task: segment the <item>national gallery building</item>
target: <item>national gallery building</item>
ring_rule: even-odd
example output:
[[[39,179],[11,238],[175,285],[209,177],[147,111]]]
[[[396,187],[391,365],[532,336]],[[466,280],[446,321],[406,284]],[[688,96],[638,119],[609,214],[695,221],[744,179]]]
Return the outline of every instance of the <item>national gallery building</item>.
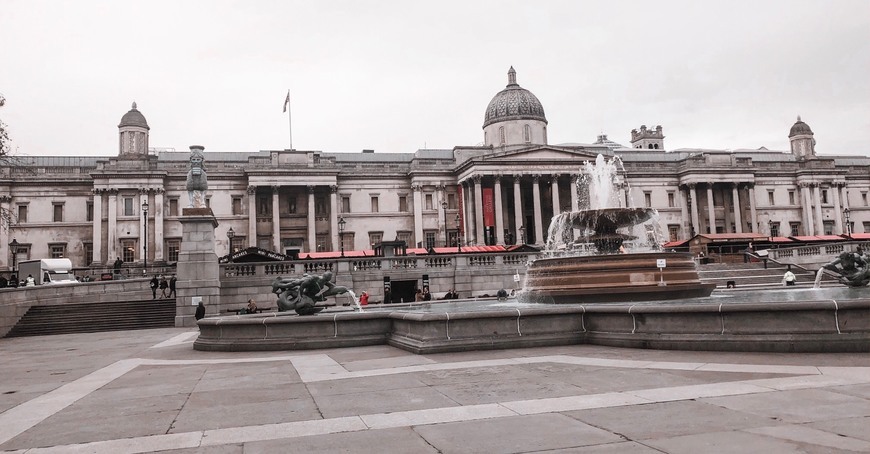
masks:
[[[752,150],[667,149],[662,126],[633,129],[625,147],[601,135],[593,144],[549,144],[546,113],[538,97],[518,84],[515,70],[509,69],[507,87],[496,93],[483,113],[483,146],[457,146],[452,149],[424,149],[406,153],[334,153],[311,150],[211,152],[206,145],[204,155],[209,187],[205,202],[218,221],[216,252],[220,255],[253,246],[283,254],[368,250],[382,241],[404,240],[409,246],[428,247],[515,244],[543,245],[550,220],[554,213],[584,208],[581,165],[601,155],[620,158],[624,169],[615,180],[621,205],[657,208],[664,241],[686,239],[705,233],[756,233],[768,236],[805,236],[870,232],[870,158],[859,156],[817,156],[813,130],[799,119],[786,131],[791,145],[788,151]],[[19,260],[68,256],[76,267],[111,264],[118,257],[132,263],[171,264],[177,260],[182,236],[180,217],[189,200],[185,184],[192,153],[149,148],[149,124],[135,104],[120,118],[117,154],[101,157],[18,157],[13,167],[0,167],[0,202],[13,216],[11,229],[0,231],[0,270],[11,270],[13,248]]]

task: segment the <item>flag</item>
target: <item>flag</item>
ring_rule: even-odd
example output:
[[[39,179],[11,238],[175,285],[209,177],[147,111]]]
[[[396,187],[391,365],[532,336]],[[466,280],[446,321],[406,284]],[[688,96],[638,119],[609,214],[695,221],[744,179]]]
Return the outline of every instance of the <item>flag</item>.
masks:
[[[289,89],[288,92],[284,102],[283,108],[283,112],[286,113],[290,102]]]

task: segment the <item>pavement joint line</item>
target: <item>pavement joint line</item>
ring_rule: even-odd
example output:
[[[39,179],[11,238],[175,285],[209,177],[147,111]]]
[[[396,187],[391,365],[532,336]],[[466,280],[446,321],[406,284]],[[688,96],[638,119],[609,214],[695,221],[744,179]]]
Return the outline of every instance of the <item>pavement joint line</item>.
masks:
[[[863,440],[851,437],[846,437],[833,433],[798,424],[789,424],[791,425],[771,426],[743,429],[747,432],[799,443],[805,443],[823,446],[841,450],[846,450],[858,452],[870,452],[870,441]]]
[[[199,331],[192,331],[177,335],[169,339],[149,347],[149,349],[153,349],[162,348],[179,345],[191,342],[193,342],[192,338],[199,335]]]

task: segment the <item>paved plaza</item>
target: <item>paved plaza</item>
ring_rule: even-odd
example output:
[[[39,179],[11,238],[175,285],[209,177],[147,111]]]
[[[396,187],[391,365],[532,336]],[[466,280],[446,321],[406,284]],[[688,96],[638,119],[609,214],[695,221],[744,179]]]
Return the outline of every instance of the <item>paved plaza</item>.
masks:
[[[137,331],[0,339],[0,451],[26,453],[114,453],[147,452],[196,453],[529,453],[821,453],[870,452],[870,354],[779,354],[661,351],[611,348],[585,345],[425,355],[416,355],[387,346],[293,352],[215,353],[194,351],[191,345],[197,333],[189,329],[171,328]]]

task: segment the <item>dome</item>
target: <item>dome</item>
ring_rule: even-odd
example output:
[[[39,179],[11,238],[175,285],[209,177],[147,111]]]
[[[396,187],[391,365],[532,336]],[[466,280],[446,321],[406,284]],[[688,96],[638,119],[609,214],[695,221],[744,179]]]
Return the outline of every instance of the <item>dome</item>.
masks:
[[[133,102],[131,110],[124,114],[118,127],[132,126],[145,128],[146,129],[150,129],[145,118],[143,114],[137,110],[137,106],[135,102]]]
[[[805,123],[801,119],[799,115],[795,124],[791,128],[789,135],[789,137],[793,137],[797,135],[813,135],[811,128]]]
[[[543,107],[537,97],[529,91],[519,86],[516,82],[516,73],[512,66],[508,72],[509,82],[505,89],[496,94],[490,102],[486,110],[485,115],[484,128],[494,123],[509,120],[519,120],[523,119],[536,120],[547,123]]]

